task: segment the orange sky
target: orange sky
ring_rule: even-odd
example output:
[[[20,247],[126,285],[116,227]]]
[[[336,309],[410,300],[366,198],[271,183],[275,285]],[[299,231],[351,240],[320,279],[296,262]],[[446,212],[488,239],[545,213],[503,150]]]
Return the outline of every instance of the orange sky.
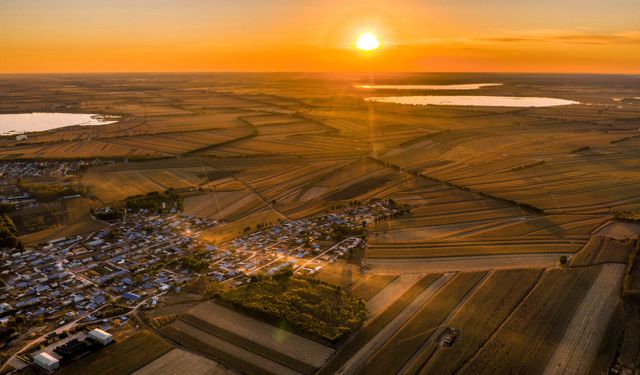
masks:
[[[0,2],[0,72],[223,71],[428,71],[581,72],[640,73],[640,0],[483,0],[397,0],[393,1],[283,0],[126,0],[21,0]],[[363,31],[372,31],[382,40],[382,48],[372,53],[354,51],[353,42]]]

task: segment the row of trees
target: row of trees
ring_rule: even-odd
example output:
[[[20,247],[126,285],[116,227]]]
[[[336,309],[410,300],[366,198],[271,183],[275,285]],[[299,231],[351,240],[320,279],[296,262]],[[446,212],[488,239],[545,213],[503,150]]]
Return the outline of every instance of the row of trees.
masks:
[[[182,211],[184,207],[183,198],[174,189],[170,189],[163,192],[158,192],[156,191],[141,195],[130,196],[125,199],[125,205],[127,209],[138,210],[145,209],[151,211],[161,213],[169,208],[174,203],[177,210]],[[163,209],[163,202],[165,207]]]
[[[9,216],[3,213],[0,216],[0,247],[7,248],[22,248],[22,244],[17,237],[17,229],[14,223]]]
[[[71,196],[81,194],[86,194],[85,190],[79,187],[69,185],[53,184],[35,184],[25,185],[18,181],[18,187],[23,191],[27,191],[29,195],[38,200],[44,202],[49,201],[53,201],[66,196]]]

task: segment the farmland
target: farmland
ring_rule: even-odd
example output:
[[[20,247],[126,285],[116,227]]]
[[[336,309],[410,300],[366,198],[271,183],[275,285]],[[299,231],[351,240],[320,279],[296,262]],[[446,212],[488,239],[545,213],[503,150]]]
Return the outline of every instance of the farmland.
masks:
[[[368,97],[390,95],[389,90],[356,88],[372,79],[366,74],[200,74],[7,76],[0,80],[0,113],[41,112],[83,112],[118,116],[116,123],[98,126],[79,126],[27,134],[28,140],[0,136],[0,159],[6,170],[0,189],[10,202],[6,214],[16,223],[19,239],[37,255],[56,257],[54,264],[66,265],[64,246],[43,249],[51,240],[81,236],[86,244],[119,225],[92,217],[91,210],[126,204],[127,197],[171,190],[184,209],[159,214],[177,221],[208,222],[212,225],[169,228],[163,236],[179,234],[184,241],[164,245],[165,237],[146,236],[135,249],[126,237],[100,245],[112,249],[108,256],[89,246],[75,253],[69,276],[83,285],[86,275],[125,271],[131,256],[141,263],[109,286],[94,285],[115,298],[132,289],[124,280],[166,288],[141,290],[138,334],[61,368],[61,373],[150,373],[233,371],[280,374],[461,374],[600,372],[610,369],[638,371],[637,321],[640,266],[635,256],[640,228],[635,216],[640,205],[640,99],[638,80],[629,76],[488,74],[379,74],[375,83],[416,84],[495,82],[503,85],[480,88],[482,95],[551,97],[577,101],[581,104],[548,108],[520,107],[409,106],[363,100]],[[349,224],[362,247],[328,252],[337,240],[309,223],[345,224],[341,212],[390,201],[403,212],[385,213]],[[25,288],[7,288],[7,299],[29,294],[41,278],[27,260],[29,280],[4,277],[1,283],[28,282]],[[297,272],[289,278],[270,272],[290,264]],[[185,287],[203,279],[213,292],[201,292]],[[193,248],[190,265],[188,270],[182,250]],[[66,317],[59,314],[43,323],[52,326]],[[138,225],[131,209],[127,226]],[[163,254],[161,262],[150,261],[156,252]],[[148,277],[141,275],[151,269],[159,274]],[[107,367],[106,354],[117,363]],[[160,227],[167,221],[148,219]]]
[[[208,359],[180,349],[174,349],[133,373],[136,375],[168,375],[180,372],[196,375],[204,375],[213,373],[220,374],[233,374],[233,372],[224,368],[224,367],[217,363]]]
[[[90,355],[60,370],[60,374],[94,373],[120,375],[129,374],[141,368],[171,350],[171,346],[160,338],[153,334],[147,331],[142,331],[128,338],[122,342]]]

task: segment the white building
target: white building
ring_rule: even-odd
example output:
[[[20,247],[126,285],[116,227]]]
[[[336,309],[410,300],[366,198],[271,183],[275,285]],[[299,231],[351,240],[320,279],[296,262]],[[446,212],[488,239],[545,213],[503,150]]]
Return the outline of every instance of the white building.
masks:
[[[25,134],[20,134],[16,136],[16,141],[23,141],[28,139],[28,136]]]
[[[103,345],[107,345],[113,341],[113,339],[112,335],[108,333],[103,330],[99,329],[96,328],[88,333],[88,337],[98,342]]]
[[[51,355],[45,352],[41,352],[34,356],[34,363],[38,366],[49,372],[54,371],[59,368],[59,360]]]

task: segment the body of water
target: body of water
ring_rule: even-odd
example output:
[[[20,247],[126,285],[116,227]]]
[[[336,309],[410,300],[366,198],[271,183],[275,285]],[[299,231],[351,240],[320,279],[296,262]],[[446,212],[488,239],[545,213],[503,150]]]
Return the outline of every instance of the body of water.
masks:
[[[501,86],[501,83],[479,83],[475,84],[462,84],[440,85],[361,85],[356,87],[364,89],[383,89],[406,90],[473,90],[478,89],[484,87],[497,86]]]
[[[431,105],[454,106],[485,106],[508,107],[545,107],[566,105],[579,104],[579,102],[570,100],[553,98],[537,97],[514,97],[492,96],[398,96],[396,97],[373,97],[364,99],[367,101],[402,104],[415,105]]]
[[[71,126],[104,125],[117,122],[114,116],[106,116],[94,114],[68,113],[21,113],[19,114],[0,114],[0,135],[12,135],[25,133],[42,131]]]

